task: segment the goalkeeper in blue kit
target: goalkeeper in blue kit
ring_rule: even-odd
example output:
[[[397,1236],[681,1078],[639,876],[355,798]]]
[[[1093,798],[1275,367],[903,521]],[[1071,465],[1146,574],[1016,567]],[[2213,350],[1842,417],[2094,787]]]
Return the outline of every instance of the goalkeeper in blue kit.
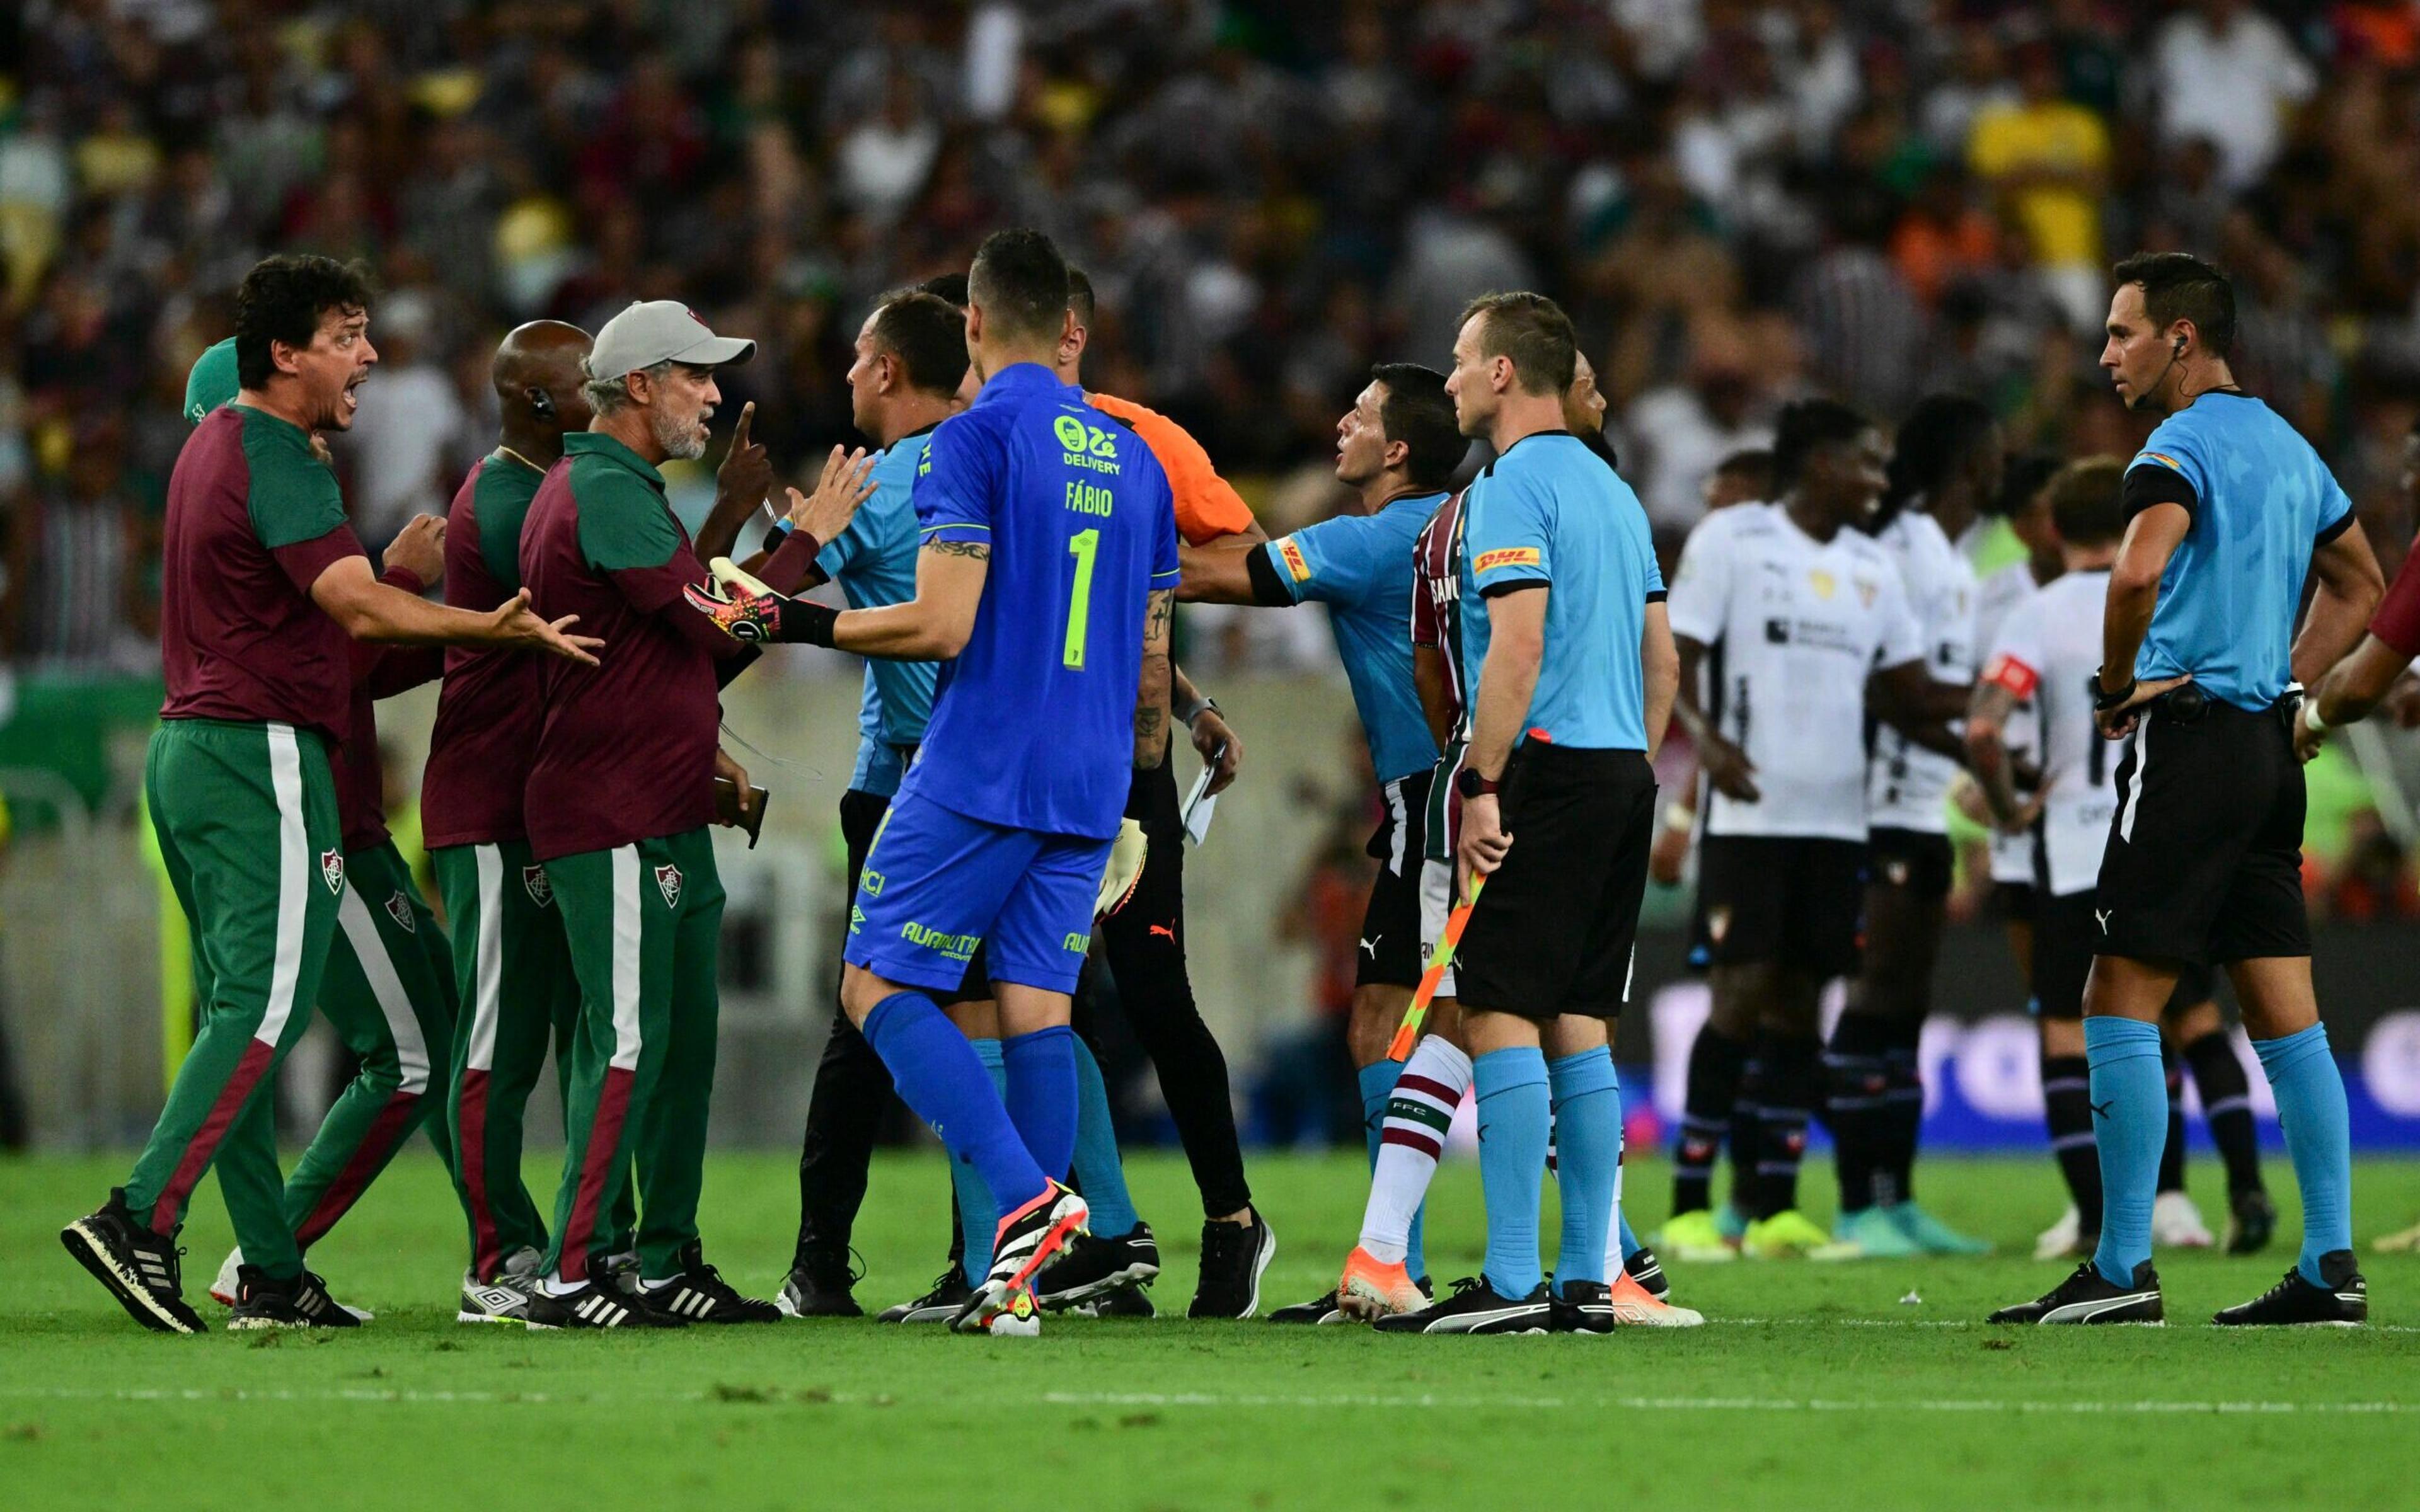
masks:
[[[1032,1279],[1086,1223],[1084,1201],[1063,1185],[1076,1142],[1077,1074],[1069,1000],[1089,947],[1095,897],[1121,824],[1132,768],[1164,760],[1170,684],[1169,638],[1179,566],[1170,485],[1147,446],[1053,375],[1052,358],[1069,325],[1067,267],[1047,237],[1017,229],[988,238],[970,270],[969,354],[984,386],[973,405],[937,427],[912,492],[922,535],[913,601],[845,612],[776,594],[740,579],[691,599],[739,640],[814,642],[872,656],[946,661],[925,738],[870,850],[852,909],[842,1002],[888,1067],[904,1100],[988,1186],[1001,1214],[991,1270],[953,1324],[963,1332],[1037,1333]],[[985,948],[1001,1020],[1005,1097],[929,994],[955,989],[979,944]]]

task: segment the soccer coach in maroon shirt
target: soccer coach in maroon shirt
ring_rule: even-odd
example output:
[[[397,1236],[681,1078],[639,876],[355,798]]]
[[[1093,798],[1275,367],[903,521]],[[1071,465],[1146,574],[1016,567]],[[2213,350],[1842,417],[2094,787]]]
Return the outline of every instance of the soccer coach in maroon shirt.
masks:
[[[740,1296],[703,1259],[696,1219],[716,1046],[718,935],[724,900],[706,827],[715,819],[720,686],[752,657],[683,600],[683,587],[710,581],[666,499],[659,463],[701,457],[719,394],[715,371],[752,357],[753,342],[718,336],[676,301],[633,303],[599,331],[585,366],[590,428],[569,435],[532,503],[521,535],[520,574],[535,604],[582,615],[582,628],[607,639],[613,653],[579,677],[545,677],[545,713],[523,803],[529,841],[560,909],[582,1002],[571,1048],[566,1161],[543,1284],[527,1314],[533,1326],[610,1327],[777,1320],[772,1304]],[[844,460],[836,448],[812,500],[791,490],[793,532],[758,571],[777,591],[797,592],[822,548],[870,488],[862,452]],[[601,1227],[635,1149],[640,1197],[640,1289],[627,1296],[591,1273]]]

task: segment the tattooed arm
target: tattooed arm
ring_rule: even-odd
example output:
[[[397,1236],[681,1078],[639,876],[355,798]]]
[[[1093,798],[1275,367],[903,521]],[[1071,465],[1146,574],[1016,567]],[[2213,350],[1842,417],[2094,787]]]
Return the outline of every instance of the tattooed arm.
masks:
[[[842,611],[834,622],[832,645],[868,656],[906,660],[944,660],[956,657],[969,640],[987,577],[990,548],[981,542],[939,541],[926,544],[919,553],[916,598],[897,605]]]
[[[1134,764],[1139,768],[1157,768],[1167,756],[1171,687],[1171,648],[1174,590],[1157,590],[1148,594],[1140,684],[1134,719],[1135,748]]]

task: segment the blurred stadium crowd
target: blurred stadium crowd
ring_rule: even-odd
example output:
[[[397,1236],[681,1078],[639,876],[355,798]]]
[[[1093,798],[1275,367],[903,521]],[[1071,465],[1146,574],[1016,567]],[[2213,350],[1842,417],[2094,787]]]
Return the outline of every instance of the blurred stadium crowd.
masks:
[[[1985,0],[25,0],[0,9],[0,513],[7,520],[5,645],[19,666],[154,671],[155,548],[187,365],[229,326],[234,280],[269,249],[365,257],[386,288],[373,329],[385,359],[340,462],[363,535],[375,548],[416,511],[438,510],[494,432],[487,360],[503,327],[541,314],[596,326],[629,298],[679,297],[766,349],[727,386],[786,469],[849,434],[845,369],[859,311],[882,288],[964,264],[984,232],[1020,222],[1047,228],[1088,268],[1103,300],[1087,377],[1180,418],[1280,532],[1333,510],[1331,427],[1373,359],[1443,360],[1463,300],[1491,286],[1546,288],[1572,308],[1612,404],[1623,464],[1668,541],[1696,519],[1702,476],[1796,393],[1828,390],[1891,420],[1923,392],[1974,393],[2003,414],[2012,447],[2060,455],[2129,450],[2137,432],[2094,369],[2108,261],[2137,247],[2187,247],[2228,265],[2243,291],[2243,378],[2322,445],[2394,565],[2410,532],[2393,482],[2420,374],[2420,4],[2397,0],[1989,3]],[[1298,616],[1254,616],[1250,635],[1195,617],[1203,665],[1320,661],[1326,628]]]

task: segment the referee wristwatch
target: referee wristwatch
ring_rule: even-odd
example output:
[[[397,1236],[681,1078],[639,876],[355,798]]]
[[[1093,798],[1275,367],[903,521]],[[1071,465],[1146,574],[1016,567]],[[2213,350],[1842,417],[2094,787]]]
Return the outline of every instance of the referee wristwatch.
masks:
[[[1484,779],[1473,768],[1466,766],[1457,773],[1455,780],[1456,790],[1460,796],[1467,799],[1498,794],[1502,785],[1500,780]]]
[[[2103,690],[2101,671],[2097,670],[2088,679],[2088,688],[2094,713],[2106,713],[2117,709],[2127,702],[2134,694],[2138,681],[2131,675],[2122,687],[2114,690]]]

